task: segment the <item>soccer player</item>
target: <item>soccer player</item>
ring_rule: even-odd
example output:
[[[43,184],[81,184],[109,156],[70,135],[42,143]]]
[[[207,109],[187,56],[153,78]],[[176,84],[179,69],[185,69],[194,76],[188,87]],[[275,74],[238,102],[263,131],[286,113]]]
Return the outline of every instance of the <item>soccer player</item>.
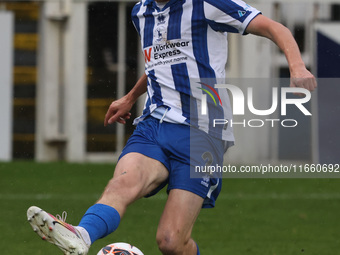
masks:
[[[120,123],[125,124],[130,117],[129,111],[141,94],[148,92],[143,114],[135,120],[136,129],[123,150],[116,167],[113,178],[109,182],[97,203],[90,207],[76,227],[65,223],[65,219],[57,218],[34,206],[28,209],[28,219],[35,231],[44,239],[56,245],[66,254],[87,254],[90,245],[98,239],[107,236],[116,229],[128,206],[136,200],[156,193],[167,184],[168,198],[159,223],[156,238],[161,254],[200,254],[198,246],[191,236],[192,229],[202,207],[206,208],[213,207],[221,188],[222,179],[218,176],[205,175],[200,178],[191,178],[190,169],[196,165],[217,164],[222,165],[224,152],[235,142],[230,126],[216,127],[211,126],[211,118],[216,117],[230,120],[232,116],[229,101],[226,90],[218,89],[219,103],[211,107],[210,97],[206,97],[209,106],[204,115],[202,99],[203,90],[214,89],[214,84],[208,81],[225,78],[225,67],[227,59],[227,32],[262,36],[270,39],[283,51],[288,61],[291,77],[291,86],[304,88],[312,91],[316,86],[315,78],[306,68],[303,62],[297,45],[289,30],[282,25],[264,16],[259,11],[240,0],[142,0],[133,7],[132,20],[140,38],[145,60],[145,72],[128,94],[112,103],[106,114],[104,124]]]

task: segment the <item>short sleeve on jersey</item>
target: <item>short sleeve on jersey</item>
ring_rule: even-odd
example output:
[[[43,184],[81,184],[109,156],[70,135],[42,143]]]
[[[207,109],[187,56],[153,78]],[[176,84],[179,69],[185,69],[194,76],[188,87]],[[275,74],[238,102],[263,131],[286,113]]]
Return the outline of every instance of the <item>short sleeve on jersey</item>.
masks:
[[[252,7],[241,0],[204,0],[204,11],[205,17],[209,23],[210,27],[216,31],[237,33],[246,34],[245,30],[252,19],[261,13],[257,9]]]

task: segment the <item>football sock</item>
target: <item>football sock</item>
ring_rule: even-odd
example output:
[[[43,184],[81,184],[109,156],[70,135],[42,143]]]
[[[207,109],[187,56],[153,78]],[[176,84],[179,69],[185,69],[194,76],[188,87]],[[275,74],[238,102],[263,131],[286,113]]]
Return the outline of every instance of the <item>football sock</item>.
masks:
[[[120,216],[116,209],[107,205],[103,204],[95,204],[89,208],[81,220],[79,226],[85,229],[88,233],[90,237],[92,243],[98,239],[102,238],[108,235],[116,230],[120,222]]]
[[[197,250],[197,255],[200,255],[198,244],[196,242]]]

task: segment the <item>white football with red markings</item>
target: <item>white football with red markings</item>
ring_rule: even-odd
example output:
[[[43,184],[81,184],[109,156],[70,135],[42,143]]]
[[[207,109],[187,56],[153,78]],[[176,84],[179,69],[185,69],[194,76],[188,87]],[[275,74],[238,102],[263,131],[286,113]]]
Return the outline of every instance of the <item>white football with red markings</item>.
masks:
[[[138,248],[132,245],[127,243],[120,242],[118,243],[113,243],[106,246],[101,249],[97,254],[98,255],[144,255]]]

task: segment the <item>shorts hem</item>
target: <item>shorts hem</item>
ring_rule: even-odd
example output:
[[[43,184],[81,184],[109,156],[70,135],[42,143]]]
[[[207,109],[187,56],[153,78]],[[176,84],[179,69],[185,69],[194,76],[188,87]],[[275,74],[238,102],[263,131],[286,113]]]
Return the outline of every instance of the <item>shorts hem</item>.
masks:
[[[178,185],[180,186],[168,186],[167,190],[168,194],[172,189],[178,189],[188,191],[199,196],[204,199],[202,206],[202,208],[208,209],[209,208],[214,208],[215,206],[215,200],[207,197],[207,194],[203,194],[203,192],[197,192],[189,187],[185,186],[184,186]]]
[[[131,149],[129,150],[123,150],[120,156],[119,155],[118,161],[124,156],[130,153],[139,153],[147,157],[154,159],[158,161],[164,165],[168,171],[169,173],[170,166],[163,158],[155,156],[157,155],[153,153],[148,153],[144,151],[140,151],[137,149]]]

